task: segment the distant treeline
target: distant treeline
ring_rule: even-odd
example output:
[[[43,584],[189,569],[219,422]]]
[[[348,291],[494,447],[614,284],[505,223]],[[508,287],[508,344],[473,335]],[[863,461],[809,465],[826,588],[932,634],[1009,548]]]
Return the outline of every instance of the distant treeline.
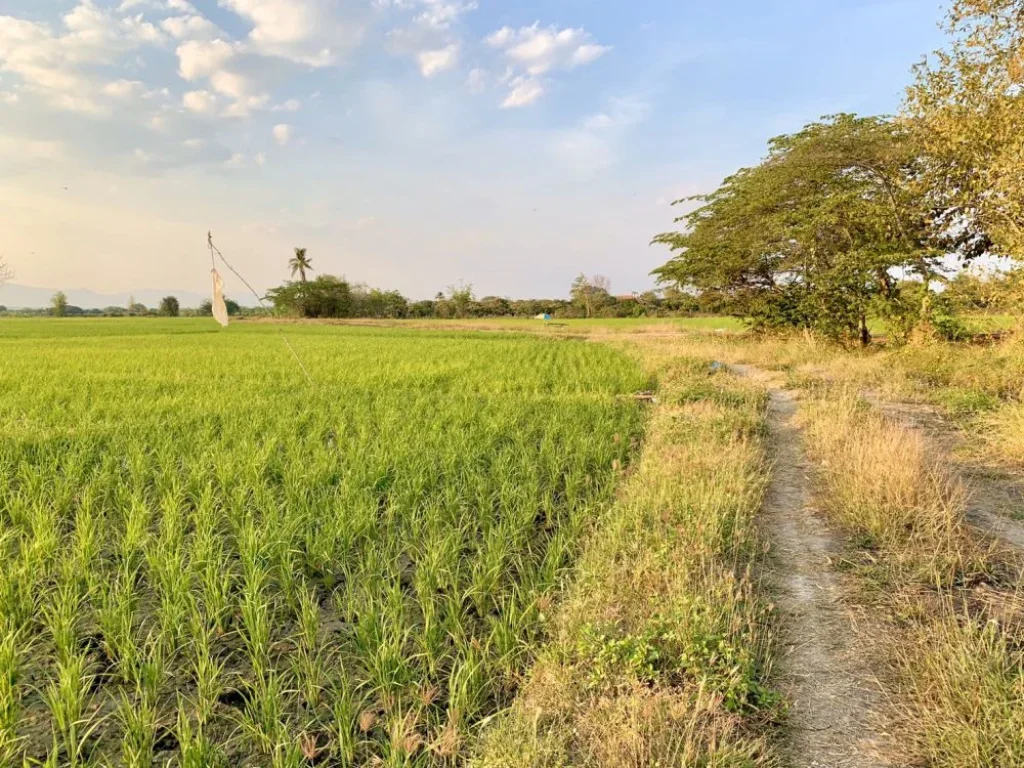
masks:
[[[588,277],[582,274],[573,281],[568,299],[514,299],[496,296],[476,297],[471,285],[451,286],[430,300],[411,300],[396,290],[381,290],[331,275],[286,282],[277,288],[269,290],[264,298],[265,307],[245,307],[230,299],[225,300],[229,314],[234,316],[261,315],[269,311],[281,317],[373,319],[449,319],[495,317],[532,317],[548,315],[554,318],[625,318],[727,313],[730,309],[728,296],[711,292],[700,294],[672,289],[617,296],[611,293],[609,280],[598,275]],[[0,305],[0,314],[27,316],[92,317],[182,317],[208,316],[212,314],[210,300],[205,301],[197,308],[181,308],[175,296],[165,297],[158,307],[151,308],[137,302],[130,302],[128,306],[109,306],[102,309],[85,309],[69,304],[63,292],[57,292],[47,308],[8,310]]]
[[[496,296],[476,297],[471,286],[452,286],[428,300],[411,300],[394,290],[380,290],[330,275],[323,275],[311,280],[288,282],[268,292],[266,298],[277,315],[313,318],[435,318],[444,319],[486,317],[533,317],[544,314],[557,318],[614,317],[636,317],[702,313],[719,311],[714,296],[700,296],[676,290],[655,291],[619,296],[611,295],[606,280],[597,276],[589,278],[582,275],[574,282],[568,299],[513,299]]]

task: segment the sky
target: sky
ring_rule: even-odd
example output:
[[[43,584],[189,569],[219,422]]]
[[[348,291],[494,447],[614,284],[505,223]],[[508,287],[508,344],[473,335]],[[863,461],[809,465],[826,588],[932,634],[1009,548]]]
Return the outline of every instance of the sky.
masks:
[[[471,284],[477,296],[560,297],[578,273],[606,275],[616,295],[651,289],[650,271],[669,257],[650,238],[673,227],[673,199],[713,190],[724,176],[763,157],[767,140],[831,112],[894,113],[914,63],[942,43],[939,0],[160,0],[0,0],[0,249],[20,284],[110,293],[155,288],[207,291],[209,282],[208,229],[227,258],[259,291],[289,279],[286,263],[294,246],[306,247],[317,274],[328,273],[424,299],[452,284]],[[238,280],[227,273],[229,294],[245,298]]]

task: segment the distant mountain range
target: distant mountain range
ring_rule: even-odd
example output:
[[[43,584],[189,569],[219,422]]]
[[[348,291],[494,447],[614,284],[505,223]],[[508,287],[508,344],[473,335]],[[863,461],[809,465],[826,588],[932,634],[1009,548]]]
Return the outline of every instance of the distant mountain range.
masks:
[[[127,307],[131,299],[150,308],[156,308],[164,296],[175,296],[182,307],[196,307],[209,296],[191,291],[164,289],[147,289],[130,292],[105,294],[86,289],[64,289],[69,304],[84,309],[101,309],[112,306]],[[16,284],[8,284],[0,287],[0,305],[12,309],[32,309],[49,307],[52,296],[56,293],[57,289],[35,287]]]

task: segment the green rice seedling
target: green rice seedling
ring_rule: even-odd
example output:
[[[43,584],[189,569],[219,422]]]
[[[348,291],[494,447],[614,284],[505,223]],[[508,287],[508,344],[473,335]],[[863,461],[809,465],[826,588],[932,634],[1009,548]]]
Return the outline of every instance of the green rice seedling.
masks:
[[[213,635],[215,631],[208,627],[204,619],[196,611],[192,624],[192,641],[189,652],[190,658],[189,664],[190,674],[195,687],[194,715],[201,726],[210,720],[219,699],[225,688],[225,659],[218,659],[213,655],[214,641]]]
[[[249,697],[242,714],[241,723],[243,731],[261,753],[274,756],[280,755],[282,746],[289,744],[290,735],[289,722],[289,701],[293,692],[286,689],[284,677],[273,669],[264,676],[257,677],[248,691]]]
[[[179,758],[180,768],[217,768],[226,764],[223,753],[212,739],[206,734],[203,721],[193,722],[190,716],[193,706],[185,699],[179,699],[177,710],[175,733],[179,746]]]
[[[369,727],[363,728],[360,723],[361,716],[365,710],[362,699],[356,696],[343,676],[333,684],[329,693],[331,717],[328,729],[331,736],[330,752],[339,763],[344,766],[354,765],[357,753],[360,748],[364,733],[373,726],[365,719],[361,722]]]
[[[136,622],[138,601],[137,584],[138,575],[136,571],[123,567],[98,588],[96,618],[105,651],[123,682],[134,683],[138,678],[138,672],[141,662],[141,652],[136,635]]]
[[[49,759],[55,762],[60,755],[61,762],[73,768],[83,764],[83,754],[88,740],[99,724],[99,720],[92,716],[88,707],[88,696],[93,680],[92,668],[86,654],[79,652],[65,655],[57,660],[54,678],[42,692],[42,698],[48,708],[53,727],[53,741]]]
[[[269,668],[269,660],[271,637],[271,606],[266,590],[269,580],[269,575],[259,563],[252,563],[247,569],[247,574],[243,581],[240,609],[242,625],[242,638],[245,645],[248,660],[257,678],[261,677]]]
[[[23,635],[12,630],[0,630],[0,764],[14,764],[19,739],[17,731],[21,709],[23,691],[21,677],[23,669],[24,657],[30,649]]]

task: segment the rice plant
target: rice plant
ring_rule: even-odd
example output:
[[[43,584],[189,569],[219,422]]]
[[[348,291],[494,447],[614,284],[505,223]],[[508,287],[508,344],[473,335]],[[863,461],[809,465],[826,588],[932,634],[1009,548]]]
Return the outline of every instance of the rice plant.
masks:
[[[537,602],[559,591],[588,525],[607,504],[645,422],[643,406],[627,396],[650,385],[633,360],[602,345],[530,336],[314,326],[289,328],[290,339],[318,382],[309,387],[271,326],[242,323],[222,332],[206,320],[110,320],[67,323],[39,320],[0,323],[0,711],[0,763],[62,765],[303,765],[325,758],[345,766],[377,761],[387,765],[447,764],[468,750],[481,722],[511,702],[544,626]]]

